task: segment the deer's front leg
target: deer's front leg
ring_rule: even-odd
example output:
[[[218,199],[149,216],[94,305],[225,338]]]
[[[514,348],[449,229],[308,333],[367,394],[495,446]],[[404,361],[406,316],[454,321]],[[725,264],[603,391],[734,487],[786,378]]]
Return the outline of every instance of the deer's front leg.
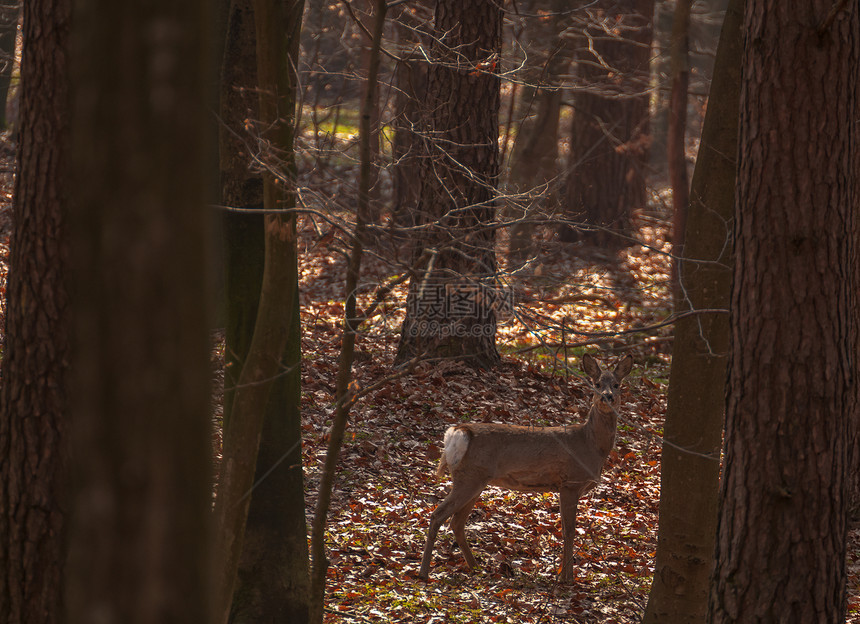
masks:
[[[577,509],[580,496],[582,492],[582,488],[578,485],[573,487],[563,487],[560,491],[560,508],[562,519],[563,547],[562,562],[560,578],[562,582],[569,582],[573,580],[573,563],[572,559],[573,551],[573,543],[575,536],[575,532]]]

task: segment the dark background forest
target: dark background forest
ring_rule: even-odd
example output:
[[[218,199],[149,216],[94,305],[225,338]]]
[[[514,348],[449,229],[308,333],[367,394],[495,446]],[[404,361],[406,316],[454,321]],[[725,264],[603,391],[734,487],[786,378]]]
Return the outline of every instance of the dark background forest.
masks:
[[[860,219],[860,9],[855,2],[750,0],[475,0],[153,2],[139,8],[100,0],[36,0],[0,8],[0,233],[3,346],[0,385],[0,622],[860,622]],[[449,476],[436,477],[446,428],[471,422],[566,428],[590,421],[594,378],[587,373],[583,355],[592,353],[606,370],[634,356],[611,421],[614,443],[575,517],[572,580],[559,575],[565,532],[559,493],[489,488],[468,514],[466,532],[479,563],[472,571],[447,524],[438,534],[429,579],[418,578],[431,515],[450,490]]]

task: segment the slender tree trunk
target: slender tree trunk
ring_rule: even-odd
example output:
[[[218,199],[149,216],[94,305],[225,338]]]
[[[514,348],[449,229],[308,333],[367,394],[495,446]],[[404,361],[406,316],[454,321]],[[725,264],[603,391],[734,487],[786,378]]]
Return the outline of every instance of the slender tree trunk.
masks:
[[[294,298],[290,316],[290,331],[282,365],[285,374],[279,375],[272,383],[264,420],[257,460],[254,492],[251,499],[230,620],[235,623],[269,621],[285,618],[292,622],[307,620],[308,560],[301,454],[300,391],[300,334],[298,298]],[[245,128],[245,119],[258,119],[257,67],[254,16],[251,0],[233,0],[231,8],[222,74],[222,121],[221,140],[222,202],[229,206],[244,208],[263,208],[263,180],[254,170],[250,148],[252,138]],[[254,333],[263,276],[265,244],[262,215],[254,212],[228,211],[224,221],[226,288],[226,359],[224,419],[229,422],[239,379]],[[290,52],[295,58],[297,52],[295,43]]]
[[[675,624],[702,622],[706,616],[718,502],[719,458],[725,401],[725,377],[728,346],[729,315],[688,316],[676,322],[662,455],[660,514],[655,571],[645,617],[646,624],[666,623]],[[743,0],[733,0],[725,17],[693,181],[684,260],[680,264],[683,297],[677,300],[676,310],[723,309],[730,305],[732,250],[730,225],[734,212],[735,182]]]
[[[256,41],[252,0],[230,0],[220,77],[220,123],[219,142],[220,180],[222,201],[228,206],[257,209],[262,208],[263,186],[262,177],[253,165],[252,145],[255,137],[248,129],[248,125],[258,120],[258,105],[256,55]],[[260,231],[259,248],[262,249],[262,217],[257,216]],[[240,213],[238,220],[243,222],[249,220],[247,215]],[[256,290],[260,291],[258,278]]]
[[[582,224],[585,229],[563,224],[559,232],[561,240],[570,242],[584,238],[591,244],[608,249],[627,246],[632,235],[632,213],[645,206],[646,194],[644,170],[649,148],[649,70],[654,0],[602,0],[595,5],[593,23],[585,30],[577,58],[578,72],[587,88],[577,95],[572,125],[566,216]]]
[[[274,382],[269,396],[259,447],[253,489],[240,561],[231,620],[234,624],[284,621],[297,624],[308,621],[309,582],[307,529],[304,500],[301,445],[300,394],[300,326],[298,297],[293,297],[292,308],[285,310],[290,318],[290,333],[283,358],[281,377]]]
[[[855,4],[816,0],[799,2],[748,0],[745,12],[741,94],[737,208],[735,228],[736,260],[733,285],[725,451],[714,576],[709,607],[709,621],[842,622],[846,614],[846,552],[850,422],[857,412],[852,383],[856,383],[855,317],[850,307],[856,300],[856,280],[852,274],[854,211],[856,135],[851,112],[858,111],[857,84],[860,59],[860,16]]]
[[[351,406],[349,402],[356,337],[360,321],[357,309],[356,298],[364,245],[367,216],[370,210],[372,173],[374,166],[372,159],[372,145],[373,133],[371,109],[376,105],[382,36],[387,10],[386,0],[375,0],[376,15],[372,30],[371,53],[367,56],[368,64],[367,78],[361,112],[359,152],[360,156],[359,189],[356,225],[346,274],[344,300],[344,323],[335,394],[336,404],[325,461],[321,477],[312,530],[312,570],[309,620],[311,624],[322,624],[324,610],[326,573],[329,565],[325,553],[325,531],[338,458]]]
[[[681,294],[679,287],[679,259],[684,253],[686,223],[689,201],[689,191],[686,155],[686,131],[689,77],[689,31],[692,0],[676,0],[670,47],[670,62],[672,81],[669,108],[669,118],[667,142],[667,159],[670,184],[672,191],[673,226],[672,233],[672,252],[675,257],[672,267],[673,271],[673,290],[676,300]]]
[[[668,175],[667,150],[669,103],[671,92],[671,71],[670,67],[671,45],[671,32],[674,19],[674,3],[667,1],[662,2],[656,1],[653,21],[652,72],[654,90],[651,97],[652,114],[649,123],[651,138],[649,154],[649,166],[654,173],[661,177]]]
[[[74,624],[94,621],[135,623],[206,622],[210,608],[209,520],[211,500],[210,385],[208,325],[205,310],[204,144],[207,48],[200,34],[207,15],[206,2],[150,2],[145,6],[100,0],[81,0],[75,6],[72,52],[75,95],[72,131],[72,160],[74,185],[70,211],[71,253],[74,272],[72,308],[76,330],[72,365],[75,494],[66,581],[69,622]]]
[[[0,621],[11,624],[64,622],[62,610],[66,526],[68,517],[67,482],[67,380],[69,357],[67,285],[67,186],[65,182],[69,119],[68,34],[71,3],[67,0],[35,0],[26,4],[25,43],[22,64],[21,128],[19,133],[14,208],[15,227],[12,236],[0,402]]]
[[[250,123],[259,119],[258,109],[256,43],[252,0],[231,0],[229,5],[220,84],[219,160],[221,201],[224,206],[251,210],[224,210],[221,226],[223,240],[225,324],[226,343],[225,366],[224,421],[229,421],[236,387],[250,343],[257,314],[264,260],[263,215],[255,211],[263,208],[263,180],[252,160],[253,131],[249,131]]]
[[[574,51],[564,34],[571,22],[569,10],[570,3],[566,0],[551,0],[551,2],[535,2],[526,9],[533,14],[542,8],[564,17],[550,20],[532,17],[527,18],[520,44],[525,48],[528,65],[523,77],[528,83],[522,90],[521,121],[511,157],[509,183],[509,190],[517,194],[513,216],[525,220],[512,226],[510,231],[509,260],[515,268],[521,266],[533,253],[534,223],[527,220],[541,212],[547,213],[547,204],[558,200],[554,182],[557,176],[558,136],[562,96],[562,77],[569,69]]]
[[[254,136],[246,130],[247,120],[258,120],[258,109],[256,43],[252,0],[231,0],[222,63],[221,81],[219,145],[221,200],[225,206],[258,210],[263,207],[263,180],[252,164],[251,146]],[[263,216],[259,212],[224,211],[222,221],[225,285],[225,326],[226,330],[224,420],[229,420],[237,384],[253,333],[260,293],[264,260]]]
[[[22,2],[14,2],[0,7],[0,128],[5,128],[7,124],[6,108],[15,61],[17,27],[21,13]]]
[[[274,212],[265,216],[265,258],[258,311],[253,335],[235,392],[231,416],[225,424],[223,460],[214,514],[217,528],[215,551],[218,578],[214,622],[227,622],[230,613],[239,562],[243,547],[261,435],[274,381],[285,374],[294,375],[296,367],[284,369],[284,354],[290,344],[294,345],[292,355],[298,362],[298,343],[291,342],[298,334],[296,215]],[[296,97],[294,65],[304,3],[300,0],[255,0],[253,7],[257,45],[257,73],[259,85],[259,110],[263,139],[274,151],[261,155],[268,168],[264,175],[264,205],[267,209],[288,209],[295,205],[294,183],[296,168],[293,150]],[[298,569],[283,570],[285,584],[291,593],[303,591],[307,585],[305,564]],[[280,432],[279,443],[296,422],[293,417]],[[304,607],[297,601],[294,617],[304,618]],[[284,539],[292,540],[307,539],[290,533]],[[291,466],[285,466],[288,479],[293,478]]]
[[[403,363],[422,353],[430,357],[453,357],[483,368],[493,367],[500,359],[495,347],[495,313],[482,294],[492,292],[496,266],[493,230],[485,226],[494,219],[498,161],[499,80],[496,73],[501,41],[501,8],[493,0],[479,0],[467,6],[457,0],[440,0],[436,5],[434,42],[426,96],[430,118],[426,130],[424,156],[421,165],[421,188],[417,218],[425,227],[415,248],[416,274],[410,281],[407,316],[403,324],[396,362]],[[420,257],[428,260],[422,264],[417,262]]]
[[[366,101],[369,95],[371,95],[373,100],[369,111],[370,139],[369,146],[372,163],[369,173],[370,177],[369,191],[370,195],[367,218],[369,223],[378,225],[381,221],[379,177],[379,165],[381,153],[380,134],[380,125],[381,115],[378,89],[374,89],[372,95],[367,93],[368,83],[366,75],[363,81],[362,101]],[[364,0],[363,11],[358,12],[359,18],[368,34],[372,32],[376,17],[374,8],[375,0]],[[370,58],[374,54],[372,42],[363,30],[360,35],[362,41],[360,60],[362,69],[370,66]]]
[[[509,260],[512,268],[518,268],[527,262],[534,254],[534,221],[529,221],[547,212],[547,207],[557,196],[553,184],[557,175],[558,135],[562,96],[561,88],[549,89],[543,88],[534,93],[535,117],[520,125],[512,156],[509,190],[517,194],[515,201],[517,208],[513,215],[517,219],[524,219],[510,227]]]

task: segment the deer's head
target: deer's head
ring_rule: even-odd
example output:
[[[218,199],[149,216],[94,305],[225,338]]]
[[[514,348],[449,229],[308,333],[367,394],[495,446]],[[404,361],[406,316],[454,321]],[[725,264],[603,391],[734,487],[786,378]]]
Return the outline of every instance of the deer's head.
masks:
[[[633,358],[629,354],[620,360],[613,370],[603,371],[595,359],[590,354],[584,354],[581,361],[582,369],[590,379],[593,391],[593,403],[600,411],[611,412],[619,406],[621,395],[621,381],[630,373],[633,363]]]

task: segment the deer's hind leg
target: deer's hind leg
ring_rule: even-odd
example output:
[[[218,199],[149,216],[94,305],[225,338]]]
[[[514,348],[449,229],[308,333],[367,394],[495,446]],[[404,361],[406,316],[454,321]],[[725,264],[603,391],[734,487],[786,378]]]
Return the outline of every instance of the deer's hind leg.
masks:
[[[486,485],[485,481],[470,483],[456,482],[447,496],[432,513],[426,542],[421,565],[418,576],[424,579],[428,578],[433,548],[439,528],[450,517],[460,512],[465,508],[470,510]],[[465,533],[462,532],[462,543],[459,537],[457,540],[470,566],[474,567],[475,561],[465,541]],[[464,524],[468,514],[468,510],[460,523]],[[455,529],[455,538],[457,533]]]
[[[450,526],[454,534],[457,543],[469,567],[474,570],[477,566],[476,561],[466,539],[465,528],[465,524],[480,496],[478,495],[473,498],[464,506],[452,515],[450,521]]]

